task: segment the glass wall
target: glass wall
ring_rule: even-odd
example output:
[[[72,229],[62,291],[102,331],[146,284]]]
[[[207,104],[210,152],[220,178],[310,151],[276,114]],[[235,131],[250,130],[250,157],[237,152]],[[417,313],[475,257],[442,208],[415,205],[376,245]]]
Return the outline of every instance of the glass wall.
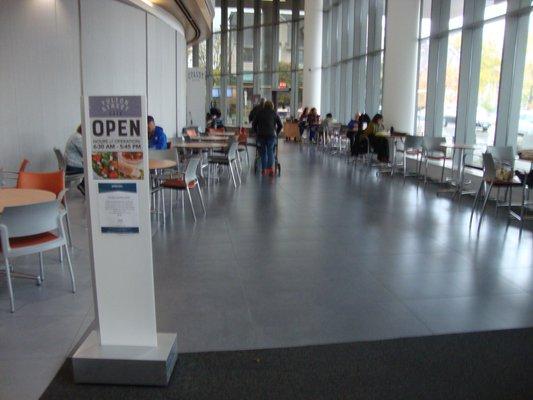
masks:
[[[533,147],[533,31],[530,20],[532,9],[532,0],[422,0],[420,15],[417,108],[414,130],[418,135],[442,136],[451,142],[474,144],[477,149],[467,157],[467,164],[476,167],[481,167],[481,155],[488,146],[513,146],[516,150]]]
[[[322,114],[330,112],[340,122],[347,123],[355,113],[365,112],[371,115],[381,111],[382,81],[383,74],[385,19],[386,0],[350,0],[332,1],[324,1],[323,29],[322,92],[321,110]]]
[[[295,115],[301,106],[303,54],[303,32],[304,4],[303,0],[293,0],[289,2],[277,0],[264,1],[260,0],[217,0],[213,27],[214,33],[209,40],[212,44],[212,68],[206,67],[206,74],[208,81],[212,80],[212,89],[208,96],[208,102],[222,110],[225,126],[238,126],[248,122],[248,116],[253,106],[254,99],[264,97],[275,101],[275,107],[288,109],[287,116]]]

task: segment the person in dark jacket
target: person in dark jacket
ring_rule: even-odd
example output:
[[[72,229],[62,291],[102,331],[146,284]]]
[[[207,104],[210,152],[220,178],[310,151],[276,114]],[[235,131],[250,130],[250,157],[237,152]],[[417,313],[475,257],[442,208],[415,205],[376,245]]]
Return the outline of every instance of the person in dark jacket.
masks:
[[[255,105],[249,114],[249,122],[252,124],[255,118],[255,117],[260,110],[264,107],[265,99],[263,98],[261,98],[259,102]]]
[[[274,148],[277,137],[282,129],[282,124],[280,118],[274,110],[274,104],[270,101],[266,101],[263,108],[255,115],[253,122],[253,129],[257,134],[257,143],[259,146],[261,158],[262,170],[262,175],[274,176],[274,171],[273,167],[274,161]]]

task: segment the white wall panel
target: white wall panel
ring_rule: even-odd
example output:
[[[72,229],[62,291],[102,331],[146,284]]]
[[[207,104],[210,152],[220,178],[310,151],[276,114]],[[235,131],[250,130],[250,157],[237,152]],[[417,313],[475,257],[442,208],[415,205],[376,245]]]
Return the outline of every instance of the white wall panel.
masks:
[[[187,50],[185,37],[182,33],[178,32],[176,33],[177,55],[177,86],[176,90],[177,96],[177,132],[181,134],[182,128],[186,126],[186,84],[187,62]]]
[[[84,89],[85,95],[103,95],[107,94],[126,95],[146,95],[146,12],[116,1],[102,0],[81,0],[81,34]]]
[[[23,0],[2,0],[0,10],[0,167],[7,169],[17,168],[22,158],[28,158],[31,162],[29,170],[51,170],[57,167],[53,153],[53,146],[63,148],[67,138],[76,128],[80,121],[80,109],[79,102],[80,94],[78,12],[76,0],[55,0],[45,1]]]
[[[78,0],[0,0],[0,167],[9,170],[17,169],[22,157],[31,160],[30,170],[51,170],[57,167],[52,147],[64,148],[67,139],[80,122],[80,98],[83,90],[85,94],[148,94],[148,109],[171,137],[186,124],[186,44],[181,27],[176,21],[172,26],[138,8],[116,0],[80,0],[81,7],[78,11]]]
[[[147,25],[148,39],[147,49],[148,59],[147,65],[148,87],[148,114],[154,117],[157,125],[162,126],[169,138],[174,136],[176,132],[177,122],[177,118],[176,114],[177,110],[176,87],[177,76],[176,73],[176,31],[166,24],[152,15],[148,15]]]

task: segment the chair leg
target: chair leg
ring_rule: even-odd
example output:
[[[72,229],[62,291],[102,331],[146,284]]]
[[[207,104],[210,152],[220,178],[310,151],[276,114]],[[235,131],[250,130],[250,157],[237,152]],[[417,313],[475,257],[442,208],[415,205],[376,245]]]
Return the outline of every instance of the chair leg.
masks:
[[[204,216],[206,214],[206,210],[203,198],[202,191],[199,184],[197,184],[198,191],[201,202],[202,207],[204,212]]]
[[[173,213],[173,199],[172,201],[173,194],[173,190],[170,190],[170,202],[169,200],[170,206],[170,214],[172,217]]]
[[[483,181],[480,185],[478,190],[475,195],[471,213],[470,220],[470,226],[472,225],[473,217],[477,204],[478,199],[481,193],[484,184]]]
[[[165,189],[163,188],[161,188],[161,190],[162,208],[163,221],[165,221],[166,217],[165,204]]]
[[[240,177],[239,165],[238,167],[239,161],[237,160],[233,161],[237,164],[236,170],[239,183],[240,186],[242,184],[241,175]]]
[[[526,195],[528,192],[526,184],[523,185],[522,202],[520,212],[520,228],[519,233],[521,236],[523,228],[524,224],[525,208],[526,199]]]
[[[404,148],[403,161],[403,181],[405,184],[407,172],[407,168],[406,161],[407,163],[406,151],[407,149]]]
[[[481,225],[482,219],[483,218],[487,203],[491,193],[493,185],[494,184],[490,183],[489,186],[488,190],[485,191],[485,198],[482,206],[481,213],[479,221],[478,228],[478,230]]]
[[[443,160],[441,175],[441,178],[440,183],[443,183],[444,181],[444,177],[445,167],[446,157],[444,157]]]
[[[425,168],[424,177],[424,185],[428,184],[427,183],[428,166],[428,160],[426,157],[425,162],[425,166],[424,170]]]
[[[74,275],[72,266],[70,256],[68,249],[68,246],[65,246],[65,252],[70,275],[71,279],[72,288],[72,292],[75,293],[76,291],[76,287]]]
[[[63,251],[62,247],[59,247],[59,255],[61,268],[65,267],[64,266],[64,262]]]
[[[230,171],[232,177],[233,183],[235,188],[237,188],[237,186],[235,176],[233,169],[232,164],[230,161],[228,164],[228,167]]]
[[[41,251],[39,254],[40,276],[42,282],[43,280],[44,282],[44,265],[43,254]]]
[[[67,242],[69,246],[72,246],[71,232],[70,227],[70,222],[69,218],[68,209],[65,210],[67,211],[65,217],[66,224]],[[65,206],[66,208],[66,204],[65,202]]]
[[[11,269],[8,258],[4,256],[5,268],[6,279],[7,283],[8,291],[10,299],[10,310],[12,314],[15,310],[14,305],[14,298],[12,285],[11,276]]]
[[[197,221],[195,212],[194,207],[192,200],[191,194],[189,189],[187,186],[187,192],[191,208],[193,216],[195,222]]]

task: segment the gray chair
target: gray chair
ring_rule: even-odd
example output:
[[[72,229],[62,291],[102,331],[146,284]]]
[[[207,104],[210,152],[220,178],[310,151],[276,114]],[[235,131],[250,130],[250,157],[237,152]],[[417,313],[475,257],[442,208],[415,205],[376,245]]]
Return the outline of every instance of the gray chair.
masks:
[[[179,191],[186,191],[188,196],[195,223],[197,221],[191,194],[191,189],[197,188],[204,214],[206,214],[206,210],[199,181],[197,174],[197,170],[200,162],[200,156],[195,156],[190,158],[184,174],[179,178],[171,178],[163,180],[161,184],[161,188]],[[172,213],[172,194],[170,200],[170,208]]]
[[[80,182],[84,177],[84,173],[66,174],[66,161],[63,154],[61,150],[55,147],[53,148],[56,157],[59,170],[65,171],[65,187],[70,188],[71,183]]]
[[[165,201],[164,192],[161,191],[161,182],[172,177],[172,175],[178,172],[178,163],[175,168],[170,168],[162,170],[158,170],[150,171],[150,183],[151,193],[154,203],[159,203],[155,198],[158,193],[162,194],[159,199],[162,204],[162,210],[163,218],[165,218]],[[149,160],[169,160],[178,162],[178,156],[175,148],[168,149],[157,150],[155,149],[149,149]]]
[[[478,230],[481,225],[482,219],[485,212],[487,203],[490,197],[491,192],[494,187],[500,188],[503,187],[505,188],[518,187],[522,186],[522,182],[519,181],[518,178],[513,176],[511,180],[500,180],[497,176],[496,165],[493,157],[491,153],[486,152],[482,154],[483,160],[483,177],[479,188],[475,196],[470,218],[470,225],[472,224],[473,216],[477,206],[478,199],[483,195],[484,197],[482,204],[481,212],[478,225]],[[508,206],[511,207],[511,195],[508,198]]]
[[[235,189],[237,186],[235,175],[237,175],[240,184],[242,183],[239,171],[238,156],[237,154],[238,150],[238,143],[234,140],[230,145],[227,154],[212,155],[208,157],[208,161],[210,165],[223,165],[227,166],[232,178]]]
[[[424,161],[424,184],[428,183],[427,182],[428,170],[428,164],[429,160],[442,161],[441,176],[440,183],[444,183],[444,175],[446,158],[446,150],[443,146],[447,140],[443,137],[423,137],[423,149],[422,158]]]
[[[9,259],[15,257],[38,253],[40,264],[40,274],[38,278],[38,284],[44,280],[44,271],[43,252],[57,248],[64,249],[67,258],[73,294],[76,290],[75,280],[68,248],[66,235],[63,223],[65,212],[58,201],[54,200],[49,202],[23,206],[7,207],[3,210],[0,220],[0,232],[1,254],[4,260],[7,283],[11,306],[11,312],[15,311],[13,289],[11,279],[11,267]]]
[[[396,153],[402,153],[402,166],[404,183],[407,176],[411,175],[417,176],[420,174],[421,164],[421,157],[423,149],[423,137],[419,136],[406,135],[403,142],[397,141],[398,144],[396,148]],[[412,155],[416,156],[416,173],[409,174],[407,170],[407,155]],[[395,164],[391,167],[395,168]]]
[[[515,157],[514,150],[512,146],[488,146],[486,151],[492,155],[494,160],[495,164],[499,164],[502,167],[509,169],[510,171],[514,171]],[[498,213],[499,207],[509,207],[508,196],[512,196],[512,186],[505,188],[504,198],[502,202],[500,200],[500,187],[497,187],[496,202],[496,212]]]

